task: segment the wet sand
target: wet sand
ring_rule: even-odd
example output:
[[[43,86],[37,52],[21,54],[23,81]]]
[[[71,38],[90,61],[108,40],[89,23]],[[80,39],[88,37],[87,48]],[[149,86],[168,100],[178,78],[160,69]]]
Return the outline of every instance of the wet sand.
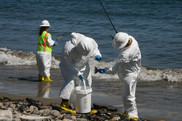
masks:
[[[155,82],[146,82],[138,81],[136,96],[137,98],[137,105],[139,113],[139,116],[145,119],[151,119],[155,121],[181,121],[182,117],[181,115],[182,113],[182,84],[176,83],[171,83],[163,81]],[[48,87],[50,91],[49,95],[49,99],[45,99],[37,97],[38,93],[42,90],[40,87],[41,83],[37,79],[37,70],[36,66],[0,66],[0,70],[1,74],[0,79],[0,96],[10,96],[13,98],[19,98],[32,97],[36,99],[41,100],[45,103],[55,102],[60,101],[58,97],[59,93],[59,90],[62,85],[64,81],[60,73],[60,69],[51,69],[51,76],[54,81],[50,83]],[[93,78],[93,86],[92,101],[93,103],[104,104],[112,105],[118,108],[119,112],[122,112],[123,107],[122,103],[121,90],[122,92],[121,86],[121,82],[117,81],[112,81],[98,80]]]

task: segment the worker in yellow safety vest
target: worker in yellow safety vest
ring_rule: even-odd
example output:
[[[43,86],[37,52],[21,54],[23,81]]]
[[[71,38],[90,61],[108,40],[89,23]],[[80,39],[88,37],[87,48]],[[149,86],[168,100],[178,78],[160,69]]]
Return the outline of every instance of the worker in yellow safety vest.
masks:
[[[50,26],[49,22],[47,20],[43,20],[41,26],[40,24],[40,29],[38,37],[38,42],[36,58],[37,62],[38,69],[39,73],[38,78],[39,81],[53,81],[50,78],[50,69],[51,65],[52,51],[52,46],[57,45],[57,42],[53,40],[52,39],[51,34],[47,32]]]

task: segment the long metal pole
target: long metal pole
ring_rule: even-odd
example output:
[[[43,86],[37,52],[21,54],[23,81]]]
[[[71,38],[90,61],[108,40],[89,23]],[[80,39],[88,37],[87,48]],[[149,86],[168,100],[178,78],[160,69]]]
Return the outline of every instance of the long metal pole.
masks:
[[[104,11],[106,14],[113,28],[116,33],[117,33],[117,31],[114,26],[106,10],[101,1],[102,0],[99,0],[99,1],[101,5],[104,10]]]

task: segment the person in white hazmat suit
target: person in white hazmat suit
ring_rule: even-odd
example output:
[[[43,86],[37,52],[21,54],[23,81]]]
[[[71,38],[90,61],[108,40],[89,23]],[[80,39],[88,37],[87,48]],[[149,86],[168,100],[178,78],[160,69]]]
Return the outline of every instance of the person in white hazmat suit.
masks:
[[[131,36],[126,33],[120,32],[118,33],[116,33],[113,39],[113,47],[117,49],[120,49],[120,51],[119,55],[115,61],[115,63],[113,66],[113,67],[101,69],[97,69],[94,71],[104,74],[104,73],[109,74],[119,73],[117,74],[122,82],[123,88],[122,96],[124,105],[124,113],[122,116],[123,120],[124,118],[128,118],[132,120],[137,121],[139,120],[138,115],[137,107],[136,106],[135,95],[137,80],[137,78],[140,72],[141,66],[141,53],[137,42],[134,37]]]
[[[50,78],[50,69],[51,65],[52,51],[52,46],[57,45],[57,42],[53,40],[52,39],[51,34],[47,32],[50,26],[49,22],[47,20],[43,20],[41,26],[40,24],[40,29],[38,39],[38,43],[36,57],[39,74],[38,75],[38,80],[41,81],[53,81]]]
[[[90,86],[91,88],[92,82],[91,72],[90,70],[89,63],[88,63],[91,58],[93,58],[98,61],[102,60],[101,59],[101,54],[98,48],[98,46],[96,42],[91,38],[87,37],[82,34],[73,32],[72,34],[71,32],[72,38],[72,40],[71,41],[67,41],[65,45],[61,54],[60,70],[61,70],[63,78],[64,78],[65,82],[63,86],[60,90],[60,98],[62,99],[61,106],[62,109],[67,111],[71,111],[72,113],[76,113],[76,111],[69,108],[69,104],[68,104],[72,91],[73,90],[75,86],[79,85],[80,82],[84,80],[86,81],[86,86]],[[93,113],[95,112],[92,109]]]

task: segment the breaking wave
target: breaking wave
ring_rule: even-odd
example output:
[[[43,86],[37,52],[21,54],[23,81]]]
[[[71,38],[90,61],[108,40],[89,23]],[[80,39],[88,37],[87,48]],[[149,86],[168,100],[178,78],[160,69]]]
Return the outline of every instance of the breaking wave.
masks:
[[[17,50],[13,50],[5,48],[0,48],[0,65],[36,65],[37,61],[36,63],[36,54],[32,52],[25,52]],[[54,59],[57,58],[53,56],[52,61],[52,68],[58,68],[59,63],[59,59]]]
[[[27,65],[29,66],[36,65],[36,54],[32,52],[25,52],[17,50],[13,50],[6,48],[0,48],[0,66],[7,65],[16,65],[21,66]],[[142,67],[141,72],[139,76],[139,81],[159,81],[163,80],[169,82],[181,82],[182,80],[182,69],[155,69],[148,67]],[[103,68],[104,67],[111,67],[113,64],[113,62],[104,62],[106,61],[97,62],[92,60],[90,62],[91,68],[94,72],[95,65],[97,67]],[[99,74],[94,74],[92,75],[94,78],[113,81],[116,80],[118,80],[118,78],[117,74],[113,75],[105,74],[103,77],[103,74],[101,74],[97,73]],[[59,68],[59,63],[60,61],[59,57],[55,56],[53,56],[52,61],[52,68]]]

